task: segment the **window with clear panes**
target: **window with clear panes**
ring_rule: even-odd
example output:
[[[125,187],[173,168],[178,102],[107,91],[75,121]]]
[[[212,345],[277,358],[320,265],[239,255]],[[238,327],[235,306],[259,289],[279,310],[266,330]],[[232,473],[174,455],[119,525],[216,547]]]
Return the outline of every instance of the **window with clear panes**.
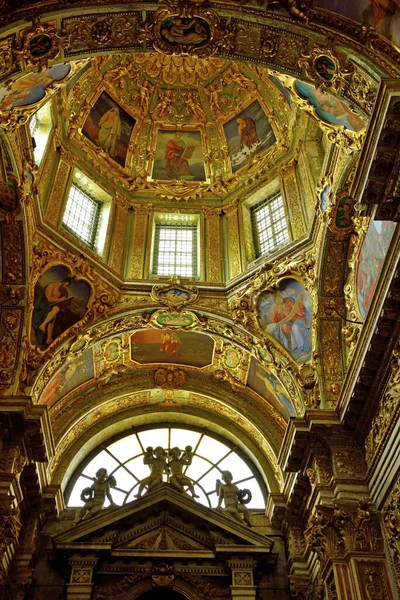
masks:
[[[224,470],[232,472],[233,482],[239,489],[246,489],[250,491],[251,498],[248,504],[248,509],[265,509],[268,494],[268,490],[260,473],[248,456],[233,442],[201,429],[164,424],[152,428],[144,427],[133,433],[112,439],[103,444],[89,455],[76,470],[67,487],[66,494],[68,507],[81,506],[85,503],[81,498],[81,492],[95,481],[97,469],[106,468],[109,476],[113,476],[116,481],[112,494],[114,502],[120,506],[135,500],[141,481],[150,474],[151,470],[144,458],[149,449],[162,448],[165,454],[166,466],[171,459],[172,449],[179,450],[182,460],[190,448],[190,458],[184,466],[183,472],[190,480],[196,493],[198,502],[209,507],[217,507],[218,501],[216,481],[222,479]],[[170,475],[167,468],[163,476],[164,483],[169,480]]]
[[[153,254],[153,275],[166,276],[176,275],[183,277],[198,277],[198,223],[177,225],[168,223],[162,224],[158,222],[155,226],[155,232]]]
[[[282,195],[280,195],[270,198],[251,208],[251,214],[254,243],[257,257],[270,253],[290,240],[288,229],[283,200]]]
[[[71,185],[63,217],[63,226],[92,249],[95,244],[97,228],[100,214],[101,203],[90,197],[74,185]]]

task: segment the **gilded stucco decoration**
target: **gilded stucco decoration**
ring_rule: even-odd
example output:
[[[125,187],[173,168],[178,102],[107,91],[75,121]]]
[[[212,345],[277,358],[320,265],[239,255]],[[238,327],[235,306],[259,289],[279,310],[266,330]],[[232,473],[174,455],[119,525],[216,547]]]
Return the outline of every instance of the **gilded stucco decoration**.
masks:
[[[49,62],[59,58],[61,52],[65,46],[67,38],[64,32],[58,30],[56,21],[49,21],[45,23],[40,22],[40,18],[34,17],[32,21],[32,27],[20,31],[19,44],[15,44],[13,49],[14,59],[19,60],[23,60],[26,68],[38,65],[42,70],[48,68]]]
[[[179,312],[186,306],[195,302],[198,297],[198,290],[195,286],[190,287],[180,286],[180,280],[178,279],[173,280],[171,284],[165,285],[156,284],[151,291],[151,297],[157,302],[168,307],[170,311]]]
[[[299,58],[299,65],[304,67],[304,79],[314,84],[316,88],[328,88],[337,89],[342,83],[346,83],[346,79],[353,74],[353,67],[345,67],[342,60],[336,55],[332,51],[334,40],[332,37],[325,46],[313,43],[310,54],[302,54]]]
[[[390,377],[386,389],[378,406],[372,421],[370,430],[365,440],[365,457],[370,470],[381,451],[381,448],[388,436],[392,431],[398,417],[400,407],[399,403],[400,393],[400,348],[398,344],[393,352],[390,365]]]
[[[398,581],[399,581],[400,571],[400,520],[398,506],[399,508],[400,496],[400,483],[397,481],[383,509],[383,522],[384,522],[386,542],[389,547]]]
[[[213,55],[220,48],[230,51],[234,46],[234,28],[221,22],[216,13],[196,3],[171,2],[165,7],[159,8],[154,14],[152,22],[146,23],[139,34],[139,41],[150,40],[156,50],[164,54],[181,54],[195,55],[201,58]]]

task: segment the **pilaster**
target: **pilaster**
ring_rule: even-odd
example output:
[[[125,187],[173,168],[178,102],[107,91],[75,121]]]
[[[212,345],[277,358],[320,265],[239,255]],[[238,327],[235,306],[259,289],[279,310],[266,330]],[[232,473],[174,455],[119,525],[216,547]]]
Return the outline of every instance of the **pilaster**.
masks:
[[[133,244],[132,253],[132,259],[130,273],[131,279],[141,279],[144,275],[144,268],[146,245],[146,240],[147,236],[149,219],[152,209],[151,205],[136,205],[134,208]]]
[[[257,587],[254,585],[253,570],[257,563],[252,559],[235,559],[233,560],[228,560],[227,563],[231,569],[232,575],[231,596],[232,600],[255,600],[256,596]]]
[[[293,239],[297,239],[305,235],[306,231],[304,217],[301,210],[301,201],[299,193],[299,189],[297,183],[294,163],[289,163],[281,172],[282,183],[281,188],[283,192],[288,219],[292,232]]]
[[[240,244],[239,222],[238,218],[239,202],[235,202],[225,209],[226,219],[227,243],[228,260],[229,270],[229,278],[231,279],[241,274],[242,270]]]
[[[207,259],[207,265],[208,269],[207,276],[207,280],[211,282],[221,282],[222,278],[221,273],[221,255],[222,253],[220,231],[220,220],[221,210],[217,209],[206,209],[208,208],[202,210],[206,221],[206,237],[207,241],[206,246],[208,254]]]
[[[94,569],[99,559],[95,557],[86,557],[74,556],[69,559],[71,570],[70,582],[67,586],[67,600],[90,600],[92,596],[92,591],[94,586],[92,582]]]
[[[130,203],[128,199],[118,194],[114,197],[114,208],[115,212],[113,234],[113,242],[110,251],[110,267],[119,274],[121,274],[122,268],[127,226],[127,216]]]

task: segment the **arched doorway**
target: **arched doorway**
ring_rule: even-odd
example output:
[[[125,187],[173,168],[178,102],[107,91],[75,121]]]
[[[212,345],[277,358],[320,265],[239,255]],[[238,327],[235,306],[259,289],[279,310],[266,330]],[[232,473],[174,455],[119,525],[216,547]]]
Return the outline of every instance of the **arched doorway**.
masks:
[[[167,587],[162,587],[158,588],[155,588],[144,593],[138,597],[138,600],[188,600],[186,596],[179,592],[171,588]]]

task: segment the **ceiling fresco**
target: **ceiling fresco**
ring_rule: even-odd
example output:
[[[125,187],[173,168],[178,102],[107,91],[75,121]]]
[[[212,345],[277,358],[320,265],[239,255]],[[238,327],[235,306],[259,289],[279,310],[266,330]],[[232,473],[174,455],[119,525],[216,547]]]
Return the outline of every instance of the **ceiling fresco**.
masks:
[[[224,4],[200,2],[121,3],[118,9],[79,1],[79,11],[61,9],[51,0],[41,3],[42,20],[20,23],[13,33],[0,39],[0,127],[8,133],[1,146],[7,179],[0,202],[3,283],[13,286],[28,284],[25,296],[13,288],[1,322],[10,356],[21,356],[21,373],[13,374],[17,359],[4,367],[2,390],[28,396],[48,409],[57,450],[48,474],[61,480],[81,438],[87,452],[96,440],[126,426],[166,415],[192,422],[214,421],[219,433],[233,426],[239,440],[241,429],[270,465],[271,487],[283,488],[285,477],[277,461],[290,421],[312,410],[334,411],[339,404],[345,378],[364,324],[375,315],[373,297],[381,278],[389,274],[396,236],[392,227],[369,226],[373,211],[361,213],[350,191],[381,81],[399,74],[391,39],[397,45],[398,7],[364,0],[349,5],[344,2],[228,2]],[[182,215],[199,224],[200,272],[197,280],[156,278],[151,270],[152,245],[160,214]],[[86,246],[62,225],[66,191],[71,182],[99,199],[108,210],[103,249]],[[252,210],[261,200],[281,193],[290,236],[268,256],[256,257],[251,220]],[[40,166],[34,162],[30,119],[48,101],[54,125]],[[46,297],[52,289],[62,298],[57,312]],[[352,26],[358,33],[357,44],[346,35]],[[18,263],[7,248],[20,248]],[[382,48],[391,48],[383,60]]]

